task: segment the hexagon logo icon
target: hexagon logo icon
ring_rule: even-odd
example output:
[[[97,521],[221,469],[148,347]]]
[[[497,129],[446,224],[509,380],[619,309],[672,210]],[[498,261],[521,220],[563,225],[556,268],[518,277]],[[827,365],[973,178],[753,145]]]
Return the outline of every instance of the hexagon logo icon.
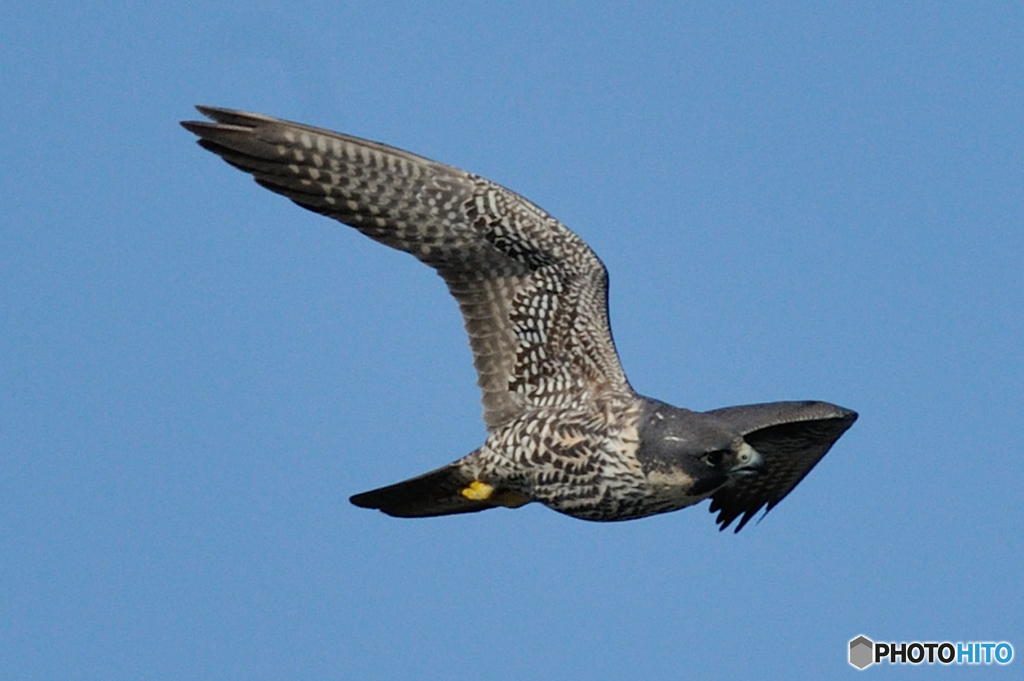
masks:
[[[862,670],[873,663],[873,641],[862,635],[861,635],[849,641],[849,663],[858,669]]]

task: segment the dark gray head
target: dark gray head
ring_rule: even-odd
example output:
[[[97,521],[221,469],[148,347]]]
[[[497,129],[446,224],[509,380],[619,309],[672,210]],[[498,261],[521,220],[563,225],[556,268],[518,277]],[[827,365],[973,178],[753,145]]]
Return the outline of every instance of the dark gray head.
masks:
[[[689,497],[703,497],[712,493],[733,478],[757,474],[763,465],[763,458],[734,429],[710,415],[676,407],[646,398],[639,428],[640,445],[636,454],[646,475],[660,484],[680,487],[679,492]]]

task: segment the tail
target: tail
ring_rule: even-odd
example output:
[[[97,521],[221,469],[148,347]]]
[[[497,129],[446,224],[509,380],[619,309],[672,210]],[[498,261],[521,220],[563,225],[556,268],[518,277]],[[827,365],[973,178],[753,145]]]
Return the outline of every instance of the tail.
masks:
[[[416,517],[427,517],[476,512],[499,506],[515,506],[524,504],[528,499],[511,498],[508,493],[495,493],[490,486],[476,481],[460,471],[456,462],[434,471],[385,487],[355,495],[350,498],[351,503],[362,508],[377,509],[390,516],[407,518]]]

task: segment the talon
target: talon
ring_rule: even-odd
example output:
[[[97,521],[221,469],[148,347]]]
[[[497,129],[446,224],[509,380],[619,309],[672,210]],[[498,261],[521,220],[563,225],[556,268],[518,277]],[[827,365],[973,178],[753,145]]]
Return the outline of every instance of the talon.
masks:
[[[481,501],[489,499],[494,491],[494,487],[482,482],[474,480],[471,484],[461,490],[461,494],[468,499],[475,501]]]

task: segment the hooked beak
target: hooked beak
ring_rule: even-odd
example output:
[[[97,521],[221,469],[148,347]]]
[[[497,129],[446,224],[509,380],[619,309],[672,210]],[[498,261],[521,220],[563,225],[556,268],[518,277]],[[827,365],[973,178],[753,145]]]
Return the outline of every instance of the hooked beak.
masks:
[[[755,475],[761,472],[764,467],[764,460],[760,453],[744,441],[738,452],[737,463],[729,471],[729,476],[744,476]]]

